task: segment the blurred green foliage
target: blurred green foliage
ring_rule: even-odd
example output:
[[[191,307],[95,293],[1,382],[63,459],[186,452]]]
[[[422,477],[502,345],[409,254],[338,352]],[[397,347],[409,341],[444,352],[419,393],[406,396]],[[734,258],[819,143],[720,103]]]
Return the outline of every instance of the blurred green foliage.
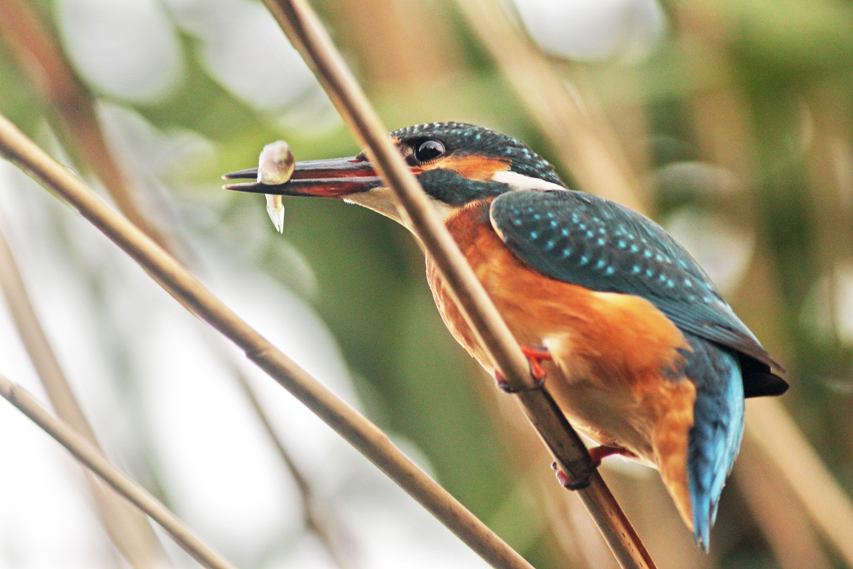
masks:
[[[748,325],[771,333],[763,339],[772,353],[785,363],[793,388],[784,401],[848,493],[853,485],[853,441],[851,355],[850,306],[837,299],[853,294],[840,279],[821,297],[820,281],[853,266],[850,229],[853,225],[853,125],[851,103],[853,71],[853,10],[848,2],[707,1],[666,3],[668,30],[648,58],[626,64],[616,57],[586,64],[552,59],[555,69],[568,82],[584,76],[580,94],[617,122],[628,113],[644,126],[619,133],[659,219],[688,206],[721,213],[756,236],[752,263],[740,283],[762,283],[760,300],[749,290],[733,291],[733,306],[746,310]],[[242,230],[259,237],[259,251],[241,251],[238,242],[228,254],[243,254],[267,274],[308,297],[341,346],[369,415],[381,426],[418,444],[446,487],[486,521],[498,515],[519,520],[518,535],[505,526],[507,541],[527,545],[522,553],[539,567],[556,567],[562,555],[525,535],[526,519],[541,515],[536,503],[512,498],[520,473],[514,449],[501,434],[502,422],[475,382],[489,382],[448,335],[434,309],[423,274],[422,254],[402,229],[368,211],[331,201],[287,200],[284,236],[278,236],[262,214],[263,202],[255,196],[222,193],[218,178],[222,173],[252,166],[265,142],[288,139],[298,160],[351,155],[360,149],[341,123],[310,93],[275,111],[259,111],[212,78],[198,57],[199,39],[174,22],[183,50],[185,73],[178,88],[163,101],[133,105],[92,88],[99,100],[131,107],[160,131],[187,130],[214,143],[215,157],[164,180],[181,222],[193,227],[193,207],[213,208],[222,234],[238,240]],[[396,51],[405,42],[384,46],[383,36],[398,19],[385,19],[373,29],[332,27],[390,129],[425,121],[460,120],[480,123],[517,136],[554,162],[567,182],[573,177],[542,133],[534,113],[522,103],[451,2],[436,2],[425,8],[435,16],[428,24],[411,17],[405,26],[422,37],[409,54]],[[0,51],[0,111],[30,134],[39,134],[49,104],[7,49]],[[709,195],[695,179],[663,185],[655,175],[662,167],[683,162],[711,163],[738,178],[738,189],[727,195]],[[762,534],[750,525],[711,559],[722,567],[776,567]],[[323,2],[324,16],[337,27],[356,11],[398,9],[397,16],[405,20],[412,6],[387,0],[367,3],[370,7]],[[293,259],[280,252],[282,239],[295,249],[316,277],[317,289],[312,294],[293,279]],[[739,516],[724,499],[719,526]],[[394,76],[380,72],[395,56],[404,60]],[[54,27],[51,4],[41,3],[43,21]],[[727,124],[732,100],[741,125]],[[841,225],[828,227],[825,212],[831,211]],[[258,221],[263,227],[233,227],[248,220]],[[804,314],[809,301],[822,309]],[[715,132],[702,129],[716,121]],[[706,116],[716,108],[720,118]]]

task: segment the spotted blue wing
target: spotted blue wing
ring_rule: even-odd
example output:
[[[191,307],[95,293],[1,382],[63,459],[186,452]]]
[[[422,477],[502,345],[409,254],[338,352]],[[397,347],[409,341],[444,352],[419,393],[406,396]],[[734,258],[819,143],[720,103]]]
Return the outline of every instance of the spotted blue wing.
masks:
[[[741,365],[733,352],[686,332],[685,336],[693,351],[686,360],[685,375],[694,380],[697,389],[693,412],[694,424],[689,434],[687,458],[688,481],[692,505],[694,532],[697,542],[707,551],[709,546],[710,530],[715,521],[718,502],[727,477],[733,466],[740,447],[744,423],[744,407],[745,385]]]
[[[490,209],[490,218],[495,229],[511,250],[525,262],[549,277],[597,291],[632,294],[649,300],[681,329],[746,355],[758,362],[755,373],[769,373],[769,366],[778,366],[722,298],[709,278],[689,254],[657,224],[638,213],[608,200],[583,192],[521,190],[504,193],[494,200]],[[774,381],[763,376],[758,380]]]

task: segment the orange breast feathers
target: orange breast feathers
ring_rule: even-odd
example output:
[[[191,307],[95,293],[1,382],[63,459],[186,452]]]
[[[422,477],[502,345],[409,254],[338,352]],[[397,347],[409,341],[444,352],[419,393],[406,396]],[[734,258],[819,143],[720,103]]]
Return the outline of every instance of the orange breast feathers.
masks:
[[[463,207],[447,221],[447,227],[520,344],[547,347],[555,361],[545,363],[547,373],[546,386],[572,424],[599,443],[624,448],[647,463],[657,466],[684,514],[689,512],[690,503],[686,480],[686,455],[687,435],[693,422],[694,384],[682,376],[684,357],[679,350],[690,350],[680,330],[648,300],[631,295],[597,292],[547,277],[526,264],[509,250],[492,227],[488,217],[489,200]],[[442,317],[456,339],[493,375],[494,369],[449,295],[438,271],[428,261],[428,279]]]
[[[598,292],[547,277],[525,263],[509,250],[492,227],[488,217],[489,200],[466,205],[447,220],[447,227],[471,266],[521,344],[541,345],[548,339],[562,337],[562,343],[570,345],[579,359],[597,362],[594,370],[607,376],[638,379],[647,371],[656,375],[666,370],[673,372],[680,368],[683,360],[676,348],[690,349],[679,329],[649,301],[632,295]],[[485,365],[488,363],[446,291],[437,270],[429,266],[429,280],[446,323],[460,342]]]

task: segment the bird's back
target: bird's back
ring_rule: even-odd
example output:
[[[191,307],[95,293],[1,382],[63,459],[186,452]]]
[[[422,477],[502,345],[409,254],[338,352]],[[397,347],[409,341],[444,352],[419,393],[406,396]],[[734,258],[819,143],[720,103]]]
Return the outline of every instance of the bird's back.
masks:
[[[651,300],[636,294],[597,290],[541,270],[518,252],[519,244],[507,246],[506,234],[494,231],[494,199],[468,205],[448,221],[449,230],[520,343],[546,346],[554,358],[545,384],[572,423],[600,444],[620,447],[658,468],[685,521],[705,548],[721,491],[738,451],[743,427],[744,380],[741,371],[742,354],[680,327]],[[491,372],[488,360],[447,294],[436,271],[430,270],[430,281],[441,312],[453,335]]]

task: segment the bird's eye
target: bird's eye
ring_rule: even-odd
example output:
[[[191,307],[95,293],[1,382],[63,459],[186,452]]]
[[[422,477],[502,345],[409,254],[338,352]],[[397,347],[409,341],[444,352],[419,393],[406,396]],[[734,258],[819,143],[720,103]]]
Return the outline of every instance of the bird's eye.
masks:
[[[436,159],[445,153],[445,147],[439,140],[426,140],[418,145],[416,149],[414,149],[414,157],[419,163],[429,162]]]

